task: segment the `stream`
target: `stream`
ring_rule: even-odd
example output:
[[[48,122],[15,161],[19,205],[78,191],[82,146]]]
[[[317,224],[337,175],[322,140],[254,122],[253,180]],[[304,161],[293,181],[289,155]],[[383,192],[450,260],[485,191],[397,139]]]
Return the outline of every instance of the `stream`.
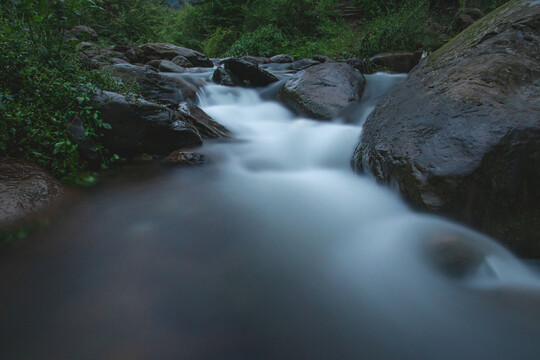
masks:
[[[439,217],[415,213],[393,191],[351,171],[349,162],[366,118],[378,100],[405,76],[379,73],[367,76],[367,87],[363,100],[332,122],[320,122],[298,117],[272,99],[279,85],[264,89],[230,88],[209,83],[200,91],[199,106],[235,135],[232,141],[210,142],[198,151],[212,159],[212,164],[199,168],[166,169],[137,180],[99,188],[58,219],[45,234],[0,254],[0,359],[340,359],[540,359],[540,279],[535,271],[490,238]],[[190,76],[209,81],[211,70],[194,71]],[[270,69],[284,81],[290,74],[276,66]]]

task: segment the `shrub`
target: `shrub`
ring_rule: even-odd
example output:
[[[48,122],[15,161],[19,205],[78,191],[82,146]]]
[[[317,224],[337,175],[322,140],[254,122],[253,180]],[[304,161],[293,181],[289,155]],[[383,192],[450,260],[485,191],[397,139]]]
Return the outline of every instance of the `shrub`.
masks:
[[[268,56],[286,51],[288,47],[289,43],[279,28],[273,25],[265,25],[267,26],[262,26],[253,32],[243,34],[224,55],[238,57],[246,55]]]

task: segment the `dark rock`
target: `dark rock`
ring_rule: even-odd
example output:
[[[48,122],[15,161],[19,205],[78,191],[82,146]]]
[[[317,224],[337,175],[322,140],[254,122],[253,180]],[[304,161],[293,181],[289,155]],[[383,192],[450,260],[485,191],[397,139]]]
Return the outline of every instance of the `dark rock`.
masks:
[[[67,124],[66,129],[68,136],[73,143],[77,145],[77,149],[81,158],[82,159],[88,162],[88,163],[93,169],[98,167],[101,163],[101,158],[100,154],[97,150],[97,146],[91,138],[87,136],[83,123],[80,117],[76,116],[74,119]]]
[[[20,221],[30,216],[43,212],[59,202],[66,193],[66,188],[59,182],[38,166],[30,162],[22,160],[10,158],[0,158],[0,225],[4,226],[16,221]]]
[[[225,70],[236,78],[242,81],[243,85],[255,87],[266,86],[279,80],[274,75],[260,68],[256,65],[241,59],[231,58],[223,61]]]
[[[320,64],[320,62],[315,60],[305,58],[294,62],[291,64],[290,69],[297,71],[299,71],[307,68],[314,65]]]
[[[179,166],[200,166],[208,163],[209,161],[205,155],[193,152],[187,152],[182,150],[178,150],[171,153],[165,160],[169,164]]]
[[[129,60],[130,63],[135,63],[139,62],[139,59],[136,50],[132,48],[133,49],[130,49],[124,53],[125,57]]]
[[[141,93],[145,98],[158,101],[164,103],[176,105],[183,101],[196,98],[197,89],[194,85],[183,79],[180,75],[172,73],[160,73],[147,66],[139,66],[128,64],[118,64],[105,68],[112,71],[125,82],[131,82],[136,81],[141,87]]]
[[[214,66],[211,60],[203,54],[194,50],[185,48],[170,44],[162,43],[147,43],[137,48],[143,51],[143,60],[139,55],[139,62],[141,59],[145,63],[152,60],[171,60],[179,56],[187,58],[192,65],[198,67],[212,67]]]
[[[397,52],[377,54],[370,59],[370,62],[376,65],[388,68],[398,73],[407,73],[419,63],[421,56],[421,54],[417,52],[403,51],[395,51]]]
[[[270,62],[273,63],[291,63],[295,61],[294,57],[284,54],[278,54],[280,55],[276,55],[270,58]]]
[[[174,64],[184,68],[189,68],[193,67],[193,64],[185,57],[180,55],[175,57],[171,60]]]
[[[230,137],[230,133],[228,129],[216,122],[207,114],[201,109],[195,105],[184,102],[178,105],[178,111],[183,117],[183,121],[191,124],[196,127],[200,134],[204,138],[226,138]]]
[[[242,81],[231,74],[223,68],[222,67],[218,67],[214,72],[212,78],[212,79],[215,83],[227,86],[238,86],[242,85]]]
[[[243,56],[241,59],[257,65],[270,63],[271,62],[269,58],[265,57],[249,56]]]
[[[361,99],[365,85],[365,80],[361,73],[348,64],[342,63],[326,63],[318,65],[312,66],[297,73],[286,82],[281,92],[280,97],[283,102],[294,110],[300,113],[313,118],[323,120],[330,120],[339,115],[340,111],[352,103],[357,102]]]
[[[524,0],[509,3],[480,20],[416,67],[398,87],[381,101],[365,123],[361,141],[355,152],[352,163],[356,171],[369,173],[380,181],[398,188],[406,199],[420,209],[441,213],[474,227],[498,239],[519,254],[530,257],[540,257],[540,136],[540,20],[540,4]]]
[[[146,64],[152,66],[162,72],[183,73],[185,72],[185,68],[182,67],[169,60],[153,60],[149,62]]]
[[[470,15],[463,13],[457,13],[455,17],[453,22],[452,25],[453,30],[456,30],[461,31],[472,25],[475,21]]]
[[[181,148],[200,145],[202,140],[198,131],[193,125],[184,121],[182,115],[176,111],[142,99],[131,99],[119,94],[107,91],[96,93],[94,100],[100,111],[100,115],[103,120],[111,125],[111,130],[103,130],[103,144],[113,152],[126,157],[137,155],[143,153],[166,154],[176,149]]]
[[[119,64],[129,64],[129,62],[123,59],[119,58],[112,58],[110,59],[109,60],[110,64],[114,65]]]
[[[77,26],[76,26],[69,31],[69,33],[76,37],[79,40],[90,40],[95,41],[98,39],[98,35],[95,30],[89,27],[81,25]]]
[[[132,47],[134,46],[130,45],[117,44],[113,46],[112,50],[115,51],[122,53],[124,53],[124,54],[128,51],[134,48]]]
[[[325,63],[327,62],[329,63],[334,62],[336,61],[327,56],[321,55],[315,55],[314,57],[313,55],[313,60],[317,61],[321,63]]]
[[[352,66],[358,70],[363,74],[368,74],[372,73],[376,70],[376,66],[375,66],[369,62],[364,60],[364,59],[357,57],[353,57],[355,58],[350,58],[344,61],[348,64]]]

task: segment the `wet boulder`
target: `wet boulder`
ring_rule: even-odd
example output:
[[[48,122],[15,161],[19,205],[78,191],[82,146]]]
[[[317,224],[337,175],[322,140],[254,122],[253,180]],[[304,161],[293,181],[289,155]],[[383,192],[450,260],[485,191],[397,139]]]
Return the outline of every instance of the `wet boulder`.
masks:
[[[223,61],[225,71],[241,81],[244,86],[257,87],[265,86],[278,81],[277,77],[256,65],[241,59],[234,58],[230,58]]]
[[[94,101],[99,109],[101,118],[110,125],[110,129],[103,131],[103,144],[113,152],[123,156],[133,156],[145,153],[160,154],[165,155],[176,149],[196,146],[202,143],[201,137],[195,126],[185,121],[181,114],[164,106],[141,99],[133,99],[113,92],[103,91],[95,94]]]
[[[128,64],[117,64],[104,68],[110,70],[124,82],[137,82],[141,87],[141,93],[145,98],[167,104],[176,105],[183,101],[196,98],[197,87],[182,78],[181,74],[169,73],[161,73],[149,66],[139,66]]]
[[[335,60],[327,56],[323,55],[314,55],[313,58],[313,60],[320,62],[318,63],[322,63],[329,62],[327,63],[334,62],[335,62]]]
[[[214,72],[212,78],[213,81],[218,84],[226,86],[238,86],[242,85],[242,81],[232,74],[223,68],[222,67],[218,67]]]
[[[140,54],[138,57],[141,62],[145,63],[152,60],[172,60],[178,56],[181,56],[189,60],[192,65],[196,67],[212,67],[214,66],[211,60],[203,54],[197,51],[177,46],[172,44],[162,43],[148,43],[138,47]]]
[[[153,60],[146,64],[152,66],[157,69],[161,72],[184,73],[186,69],[182,67],[169,60]]]
[[[320,64],[320,62],[315,60],[305,58],[294,62],[290,65],[290,69],[295,71],[299,71],[307,68],[314,65]]]
[[[417,208],[442,214],[462,222],[493,236],[520,255],[540,258],[540,127],[540,9],[540,2],[520,0],[511,2],[478,21],[425,60],[410,73],[407,79],[379,103],[364,125],[361,141],[355,151],[351,164],[358,172],[370,174],[379,181],[398,189],[407,201]]]
[[[251,56],[247,55],[249,56],[243,56],[241,59],[257,65],[270,63],[271,62],[269,58],[265,57]]]
[[[362,74],[351,66],[345,63],[324,63],[319,65],[315,65],[308,68],[297,73],[286,82],[281,91],[280,98],[283,103],[295,111],[306,116],[316,119],[323,120],[330,120],[338,116],[343,109],[353,103],[360,101],[365,87],[365,80]]]
[[[202,138],[230,138],[230,131],[222,125],[213,120],[213,119],[200,108],[190,103],[185,102],[180,104],[177,109],[181,116],[183,121],[192,125],[197,129]]]
[[[19,159],[7,158],[0,158],[0,225],[7,226],[14,222],[22,221],[28,218],[48,210],[62,200],[67,190],[62,184],[37,165],[33,163]]]
[[[270,58],[270,62],[273,63],[291,63],[295,61],[294,57],[284,54],[278,54],[280,55],[276,55]]]
[[[388,68],[393,71],[399,73],[407,73],[411,70],[420,62],[421,54],[417,52],[405,51],[397,51],[395,52],[378,54],[374,56],[369,61],[376,66]]]
[[[186,57],[179,55],[170,60],[175,64],[181,67],[185,68],[189,68],[193,67],[193,65]]]

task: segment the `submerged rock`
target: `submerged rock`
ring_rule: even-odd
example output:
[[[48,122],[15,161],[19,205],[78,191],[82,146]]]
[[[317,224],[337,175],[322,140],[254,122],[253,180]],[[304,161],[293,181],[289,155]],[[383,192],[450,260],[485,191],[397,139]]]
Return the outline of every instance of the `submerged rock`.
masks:
[[[12,222],[23,220],[28,217],[44,211],[48,209],[62,199],[66,192],[66,188],[59,182],[41,168],[35,164],[24,160],[9,158],[0,158],[0,225],[6,225]]]
[[[200,145],[202,141],[201,137],[195,126],[188,122],[178,112],[143,99],[131,99],[116,93],[104,91],[96,94],[94,100],[100,111],[101,118],[107,123],[111,125],[111,129],[103,131],[104,135],[102,141],[109,150],[122,156],[133,156],[143,153],[166,154],[176,149]]]
[[[330,120],[338,116],[341,111],[350,104],[360,101],[365,87],[365,80],[361,73],[348,64],[342,63],[323,63],[323,64],[312,66],[299,72],[289,79],[284,85],[280,95],[281,101],[294,110],[302,114],[316,119],[325,120]]]
[[[420,209],[442,213],[476,228],[500,240],[520,255],[540,258],[540,136],[540,1],[519,0],[511,2],[475,23],[413,70],[407,79],[381,101],[365,123],[361,141],[354,154],[352,165],[357,171],[370,174],[380,181],[399,189],[406,199]]]

